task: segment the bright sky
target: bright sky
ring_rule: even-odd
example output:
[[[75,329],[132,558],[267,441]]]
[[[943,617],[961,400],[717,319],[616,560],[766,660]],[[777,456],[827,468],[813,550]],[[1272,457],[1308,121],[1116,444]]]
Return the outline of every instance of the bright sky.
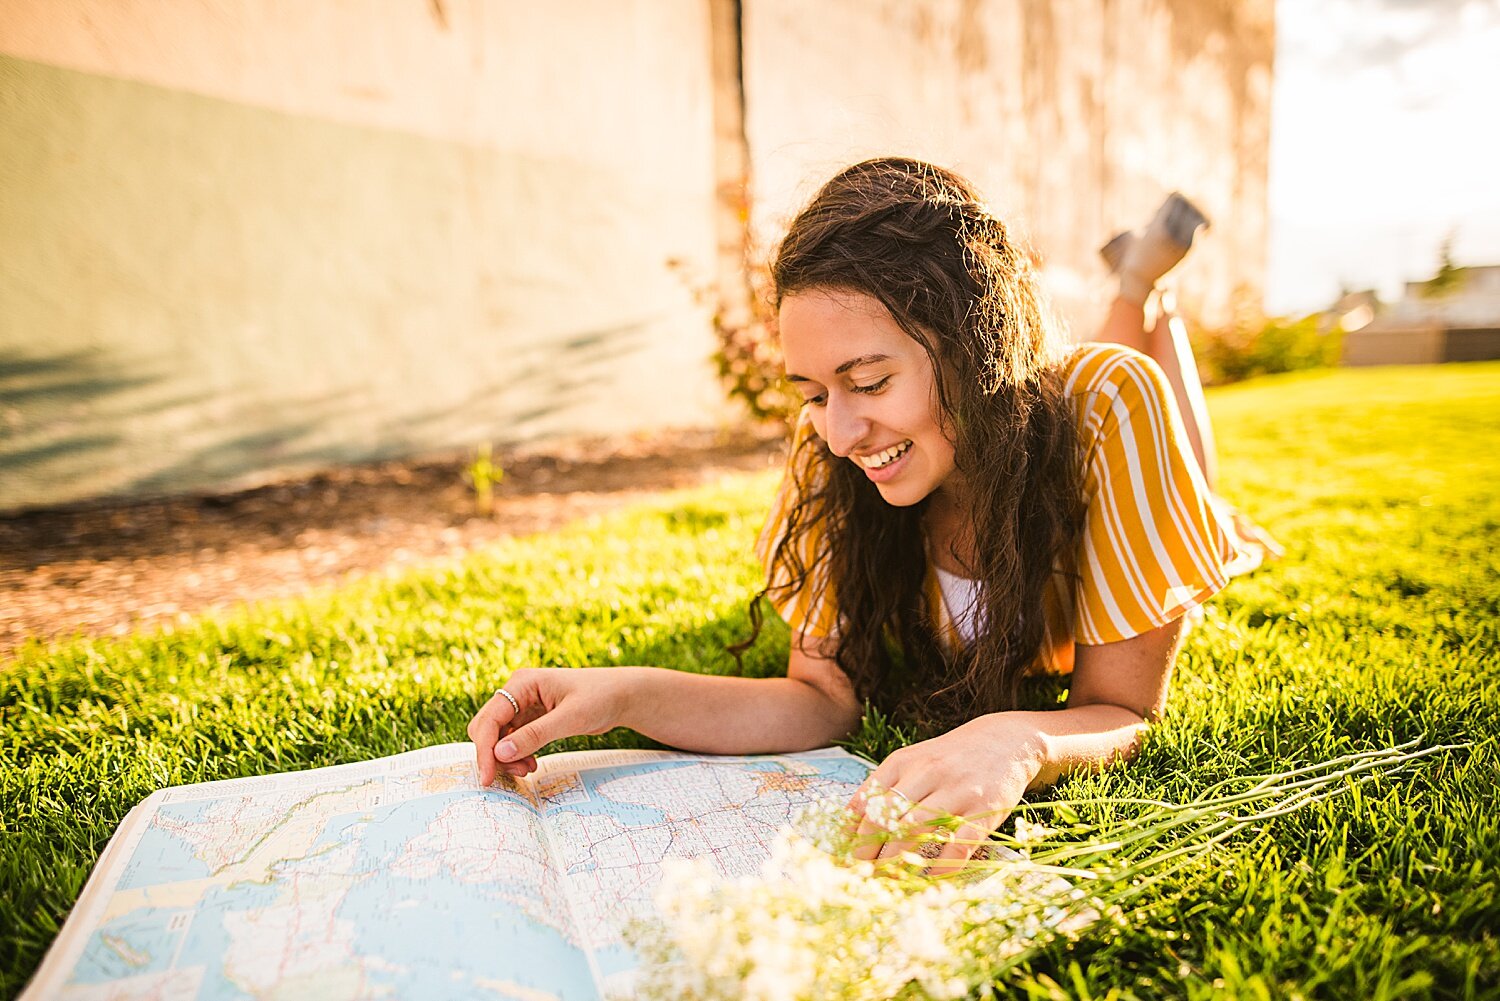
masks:
[[[1451,233],[1455,262],[1465,265],[1500,264],[1500,0],[1278,0],[1269,205],[1271,229],[1265,308],[1272,313],[1308,311],[1329,305],[1342,287],[1378,289],[1387,302],[1396,297],[1403,281],[1430,277],[1438,263],[1440,243]]]

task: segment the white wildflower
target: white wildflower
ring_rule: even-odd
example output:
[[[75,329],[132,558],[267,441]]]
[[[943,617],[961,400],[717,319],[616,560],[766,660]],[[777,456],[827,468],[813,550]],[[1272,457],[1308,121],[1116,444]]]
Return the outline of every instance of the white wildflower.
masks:
[[[1014,822],[1014,837],[1017,842],[1023,844],[1038,844],[1058,833],[1056,829],[1049,827],[1045,823],[1030,821],[1023,817],[1017,816]]]
[[[865,796],[865,817],[884,831],[895,833],[901,829],[904,817],[912,808],[911,801],[894,790],[876,786]]]
[[[897,995],[931,999],[961,999],[988,982],[996,963],[1042,944],[1059,934],[1057,926],[1077,914],[1069,881],[1037,870],[1015,852],[998,852],[985,864],[988,878],[932,879],[915,875],[928,862],[912,852],[912,872],[878,877],[872,863],[849,861],[849,815],[817,811],[799,817],[796,829],[782,830],[758,876],[727,879],[715,877],[706,862],[669,864],[657,895],[660,922],[633,930],[632,942],[649,965],[636,989],[640,999],[697,998],[706,1001],[741,997],[760,1001],[794,1001],[830,997],[875,1001]]]
[[[1294,770],[1221,783],[1188,805],[1156,804],[1132,819],[1129,838],[1100,831],[1093,842],[1046,843],[1059,832],[1042,823],[1016,818],[1013,835],[1019,851],[995,842],[982,846],[967,870],[933,879],[920,876],[920,856],[907,871],[884,862],[880,879],[873,863],[848,861],[854,842],[850,815],[833,807],[810,810],[779,835],[759,875],[725,880],[704,863],[668,863],[657,897],[660,918],[631,925],[626,938],[643,960],[634,995],[640,1001],[732,1001],[809,1001],[826,998],[872,1001],[894,997],[943,1001],[991,991],[1009,965],[1060,936],[1077,936],[1103,917],[1125,921],[1121,904],[1135,898],[1146,884],[1141,874],[1195,863],[1224,838],[1261,820],[1411,766],[1421,758],[1456,749],[1449,745],[1420,749],[1412,742],[1389,749],[1356,753]],[[872,814],[894,840],[908,841],[914,832],[900,829],[909,805],[886,794]]]

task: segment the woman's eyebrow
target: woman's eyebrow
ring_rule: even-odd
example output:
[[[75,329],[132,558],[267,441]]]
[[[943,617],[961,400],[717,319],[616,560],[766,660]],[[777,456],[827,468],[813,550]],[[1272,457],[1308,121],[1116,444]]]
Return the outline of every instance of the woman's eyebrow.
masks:
[[[857,357],[844,362],[835,369],[835,374],[844,374],[857,367],[890,360],[891,356],[877,353]],[[806,377],[790,373],[785,376],[786,381],[794,383],[812,381]]]
[[[890,356],[883,354],[870,354],[848,360],[836,368],[835,374],[843,374],[854,368],[889,360]]]

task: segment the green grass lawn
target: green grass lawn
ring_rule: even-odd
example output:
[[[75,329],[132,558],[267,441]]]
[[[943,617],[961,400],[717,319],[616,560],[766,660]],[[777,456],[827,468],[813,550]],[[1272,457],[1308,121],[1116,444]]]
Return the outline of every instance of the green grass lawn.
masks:
[[[1221,490],[1275,532],[1289,549],[1283,562],[1231,584],[1187,642],[1166,718],[1131,765],[1066,783],[1069,797],[1144,795],[1185,800],[1218,780],[1417,739],[1472,745],[1270,823],[1223,846],[1207,865],[1166,886],[1151,920],[1047,949],[1017,980],[1018,997],[1493,997],[1500,993],[1500,669],[1500,532],[1500,364],[1311,373],[1265,379],[1210,393],[1223,462]],[[722,646],[746,631],[745,603],[758,581],[750,549],[775,480],[768,475],[680,495],[584,527],[507,543],[454,568],[362,584],[138,637],[31,647],[0,672],[0,996],[13,997],[36,967],[117,824],[132,805],[161,786],[356,761],[462,738],[471,713],[517,666],[645,663],[718,673],[732,667]],[[785,664],[785,629],[772,629],[746,663],[751,673],[773,674]],[[634,746],[640,739],[619,730],[568,746]],[[856,745],[877,753],[883,736],[870,727]]]

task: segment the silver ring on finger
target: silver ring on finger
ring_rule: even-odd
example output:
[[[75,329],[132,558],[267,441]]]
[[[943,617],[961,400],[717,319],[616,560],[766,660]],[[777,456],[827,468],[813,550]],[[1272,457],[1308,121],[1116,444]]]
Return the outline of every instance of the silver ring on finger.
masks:
[[[511,705],[516,716],[520,715],[520,708],[517,700],[503,687],[496,690],[495,694],[504,697]]]

